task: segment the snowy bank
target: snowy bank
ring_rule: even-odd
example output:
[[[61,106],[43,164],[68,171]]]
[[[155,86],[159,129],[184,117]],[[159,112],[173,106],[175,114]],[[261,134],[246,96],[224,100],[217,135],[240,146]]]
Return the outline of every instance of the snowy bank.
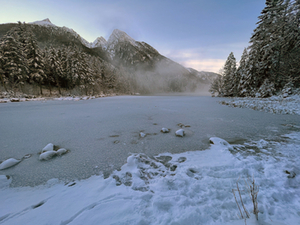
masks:
[[[285,98],[282,96],[274,96],[267,98],[231,98],[219,102],[222,104],[227,105],[234,107],[246,108],[250,108],[255,110],[267,112],[279,114],[295,114],[300,115],[300,95],[293,95]]]
[[[211,138],[211,147],[202,151],[193,151],[177,154],[164,153],[152,158],[140,153],[130,155],[120,171],[115,171],[109,178],[105,179],[101,176],[94,176],[89,179],[67,183],[54,179],[48,181],[45,185],[34,187],[27,187],[9,188],[12,177],[0,176],[0,224],[175,224],[245,224],[244,220],[239,219],[237,206],[232,193],[232,189],[236,188],[236,181],[240,178],[240,187],[244,187],[243,180],[253,176],[259,188],[258,199],[259,223],[255,221],[255,217],[252,213],[246,224],[300,224],[300,170],[299,166],[300,154],[300,133],[294,132],[281,137],[286,141],[281,143],[269,140],[254,141],[240,145],[231,145],[224,140],[217,138]],[[241,192],[245,206],[250,213],[253,207],[248,193]],[[290,176],[293,172],[296,176]]]

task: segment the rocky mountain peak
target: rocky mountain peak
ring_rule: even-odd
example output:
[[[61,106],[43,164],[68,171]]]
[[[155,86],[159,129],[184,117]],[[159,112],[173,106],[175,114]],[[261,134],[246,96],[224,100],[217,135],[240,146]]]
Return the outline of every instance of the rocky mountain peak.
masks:
[[[115,29],[110,36],[107,42],[109,44],[107,45],[115,44],[119,42],[129,42],[133,45],[136,45],[136,41],[132,38],[126,33],[125,32],[118,29]]]
[[[100,47],[105,48],[105,47],[107,43],[106,39],[101,36],[102,37],[98,37],[92,44],[92,48]]]
[[[32,22],[32,24],[35,24],[45,26],[56,26],[49,20],[51,19],[47,18],[46,19],[39,21]]]

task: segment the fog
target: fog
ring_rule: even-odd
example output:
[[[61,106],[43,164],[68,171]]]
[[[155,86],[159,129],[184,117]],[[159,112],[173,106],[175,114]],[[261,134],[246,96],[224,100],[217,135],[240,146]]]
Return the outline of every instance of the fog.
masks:
[[[208,91],[210,87],[210,83],[204,81],[198,76],[191,73],[185,68],[178,64],[166,58],[163,58],[156,62],[153,65],[145,63],[143,66],[129,67],[121,67],[123,79],[127,80],[131,91],[136,93],[137,92],[143,94],[149,95],[167,93],[171,95],[178,93],[185,95],[196,95],[209,96]]]

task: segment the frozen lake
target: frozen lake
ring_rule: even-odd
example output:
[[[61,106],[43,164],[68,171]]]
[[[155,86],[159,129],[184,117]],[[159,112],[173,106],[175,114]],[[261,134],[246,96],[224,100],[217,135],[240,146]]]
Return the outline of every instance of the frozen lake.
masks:
[[[166,152],[175,153],[206,149],[209,145],[209,138],[215,136],[225,139],[230,143],[242,143],[246,140],[273,139],[280,138],[280,134],[285,134],[289,128],[286,124],[299,123],[299,115],[277,115],[256,111],[250,109],[232,108],[219,104],[220,98],[193,96],[119,96],[81,101],[68,101],[24,102],[0,104],[0,161],[11,157],[20,159],[27,154],[33,155],[15,167],[0,171],[0,174],[13,176],[13,186],[36,185],[43,183],[52,178],[67,180],[87,178],[94,174],[107,173],[122,166],[125,162],[130,153],[144,153],[151,156]],[[39,161],[39,153],[44,146],[50,142],[71,151],[68,154],[45,161]],[[179,129],[179,123],[190,126],[185,128],[186,136],[182,138],[174,136],[175,131]],[[159,133],[162,126],[171,129],[170,134]],[[138,137],[141,131],[148,135],[143,138]]]

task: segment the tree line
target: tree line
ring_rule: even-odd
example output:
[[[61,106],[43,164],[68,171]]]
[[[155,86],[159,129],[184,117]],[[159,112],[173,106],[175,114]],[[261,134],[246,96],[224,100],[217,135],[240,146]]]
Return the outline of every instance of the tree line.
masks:
[[[43,93],[43,88],[47,88],[51,94],[54,87],[61,95],[63,90],[69,90],[77,89],[80,94],[91,95],[112,90],[115,92],[127,92],[126,80],[122,79],[122,73],[119,68],[116,68],[99,57],[88,54],[80,50],[75,46],[63,46],[59,48],[50,47],[40,48],[31,28],[24,23],[18,22],[18,25],[14,27],[3,36],[0,41],[0,73],[1,85],[6,92],[11,91],[15,92],[18,91],[25,93],[24,87],[28,84],[36,88],[41,96]]]
[[[210,90],[213,94],[217,92],[219,96],[260,97],[269,97],[283,90],[289,90],[300,87],[300,24],[300,0],[266,0],[266,5],[258,19],[257,26],[250,39],[250,46],[244,50],[238,67],[232,51],[229,55],[221,72],[221,76],[218,76],[212,83]]]

